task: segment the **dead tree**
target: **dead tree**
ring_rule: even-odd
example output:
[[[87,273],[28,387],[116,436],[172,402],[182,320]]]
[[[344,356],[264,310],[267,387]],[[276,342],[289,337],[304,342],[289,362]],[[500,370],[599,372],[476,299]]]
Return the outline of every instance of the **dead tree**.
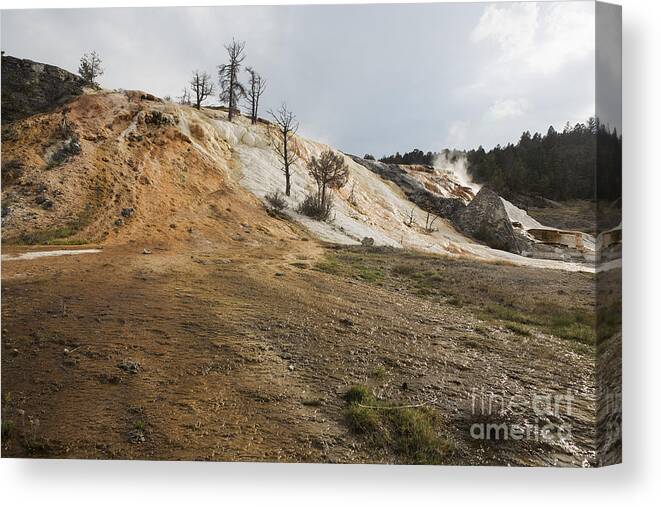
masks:
[[[315,181],[317,185],[317,205],[319,209],[327,209],[327,190],[333,188],[338,189],[345,185],[348,180],[349,170],[343,156],[330,150],[323,151],[319,158],[312,157],[307,166],[308,171]]]
[[[178,98],[179,104],[184,105],[191,105],[191,98],[190,91],[186,88],[185,87],[182,91],[182,95]]]
[[[245,96],[246,92],[244,86],[240,82],[238,78],[242,63],[245,58],[244,49],[245,51],[245,42],[239,42],[233,39],[232,43],[225,46],[230,61],[226,64],[222,65],[218,68],[219,81],[221,88],[220,101],[228,104],[229,111],[228,116],[229,121],[232,121],[234,113],[237,109],[238,102],[240,98]]]
[[[103,75],[104,71],[101,65],[101,60],[98,54],[94,50],[90,53],[86,53],[81,57],[78,71],[81,77],[87,85],[96,88],[100,87],[97,81],[99,76]]]
[[[195,107],[199,110],[201,107],[202,102],[212,95],[214,90],[210,75],[208,73],[195,70],[189,84],[194,95]]]
[[[271,130],[271,143],[281,163],[281,169],[285,175],[285,192],[286,196],[290,196],[291,190],[291,168],[299,158],[298,152],[294,144],[294,137],[299,127],[299,125],[293,112],[288,109],[284,102],[277,112],[269,111],[274,121],[274,126]]]
[[[251,67],[246,69],[250,76],[249,81],[249,85],[247,91],[247,96],[251,109],[251,124],[257,124],[259,102],[260,98],[264,91],[266,86],[266,81]]]
[[[407,221],[405,223],[408,227],[412,227],[415,222],[414,212],[415,208],[412,208],[410,212],[407,217]]]
[[[427,212],[425,226],[425,232],[430,233],[434,232],[433,225],[435,221],[439,218],[437,215],[434,215],[429,212]]]

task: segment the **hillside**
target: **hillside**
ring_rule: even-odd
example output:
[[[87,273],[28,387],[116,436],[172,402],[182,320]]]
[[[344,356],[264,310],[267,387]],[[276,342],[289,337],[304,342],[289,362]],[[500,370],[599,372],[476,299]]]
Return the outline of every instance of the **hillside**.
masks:
[[[335,210],[329,222],[312,221],[295,210],[313,184],[304,163],[329,147],[298,135],[295,140],[301,160],[294,168],[289,208],[277,214],[264,202],[265,194],[283,189],[284,179],[270,142],[268,122],[252,125],[243,116],[229,123],[226,110],[175,105],[141,91],[85,90],[65,101],[2,125],[2,382],[3,456],[76,458],[301,461],[313,462],[591,466],[600,462],[603,450],[595,444],[595,267],[582,257],[592,244],[579,251],[559,243],[577,241],[576,234],[546,228],[487,187],[475,192],[450,171],[424,166],[373,163],[341,153],[349,169],[349,183],[334,193]],[[498,394],[504,401],[571,391],[573,405],[568,413],[540,415],[528,405],[477,414],[474,397]],[[543,424],[557,424],[558,438],[547,441],[532,436],[507,443],[474,438],[474,425],[508,422],[522,428],[536,427],[541,416]],[[405,408],[401,418],[380,416],[349,401],[354,392],[365,402]],[[549,248],[549,260],[488,246],[504,236],[514,241],[502,246]],[[438,215],[431,228],[425,221]]]
[[[464,209],[474,195],[448,172],[430,172],[423,167],[401,166],[412,182],[425,189],[426,200],[412,198],[405,185],[373,170],[366,161],[344,156],[350,172],[349,182],[335,193],[335,207],[331,221],[320,223],[295,212],[297,205],[315,185],[304,164],[330,147],[298,136],[296,140],[301,159],[292,172],[292,193],[286,213],[291,223],[270,217],[262,200],[267,193],[283,189],[284,178],[270,141],[268,122],[253,124],[241,117],[231,124],[223,110],[206,108],[201,109],[165,102],[143,92],[89,91],[53,111],[18,120],[3,127],[3,239],[4,243],[43,244],[124,243],[138,241],[145,247],[161,244],[203,241],[237,241],[247,227],[254,229],[251,239],[268,243],[290,233],[292,224],[300,224],[313,236],[327,242],[358,245],[366,236],[374,239],[376,245],[415,249],[422,251],[564,269],[589,269],[589,267],[520,257],[515,238],[504,212],[500,210],[502,226],[510,228],[508,244],[475,232],[479,230],[496,230],[498,224],[482,225],[482,215],[469,227],[429,205],[429,198],[453,200]],[[430,229],[425,226],[429,210],[439,215]]]

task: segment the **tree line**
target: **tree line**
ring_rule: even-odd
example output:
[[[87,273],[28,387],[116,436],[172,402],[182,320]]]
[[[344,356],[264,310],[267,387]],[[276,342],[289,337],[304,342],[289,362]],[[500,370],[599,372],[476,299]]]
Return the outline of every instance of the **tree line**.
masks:
[[[550,126],[546,134],[524,132],[516,144],[510,143],[503,147],[499,145],[487,152],[482,146],[466,152],[469,174],[475,182],[488,185],[505,197],[515,194],[538,195],[555,200],[600,198],[614,200],[621,196],[621,172],[622,138],[616,129],[611,130],[596,118],[590,118],[584,123],[578,123],[572,127],[569,122],[560,133]],[[381,157],[379,161],[384,163],[432,165],[439,152],[425,152],[417,148],[403,154],[398,153]],[[442,150],[451,159],[457,154],[453,151]],[[367,154],[363,158],[374,160],[374,156]]]
[[[550,126],[546,134],[524,132],[516,144],[510,143],[504,147],[498,146],[486,152],[482,147],[467,152],[468,170],[475,182],[489,185],[502,195],[515,194],[537,194],[553,200],[582,199],[594,199],[597,194],[604,199],[617,199],[621,194],[621,138],[616,129],[611,130],[596,118],[590,118],[584,123],[578,123],[572,127],[569,122],[561,133]]]

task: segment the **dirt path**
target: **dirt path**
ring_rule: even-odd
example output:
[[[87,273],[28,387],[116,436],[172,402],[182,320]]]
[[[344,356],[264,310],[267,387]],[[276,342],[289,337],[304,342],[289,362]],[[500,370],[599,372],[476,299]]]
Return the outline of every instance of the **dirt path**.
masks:
[[[314,270],[313,265],[324,251],[315,241],[288,240],[268,249],[239,245],[222,250],[190,251],[157,250],[146,256],[135,246],[109,247],[97,254],[10,261],[2,263],[2,372],[3,420],[13,421],[9,437],[3,439],[3,456],[58,456],[56,457],[345,462],[394,462],[397,457],[374,449],[350,433],[344,419],[343,393],[353,383],[367,383],[380,395],[406,403],[429,402],[442,418],[445,433],[457,444],[447,462],[473,464],[581,464],[592,459],[593,363],[590,357],[575,353],[563,339],[523,336],[487,325],[461,309]],[[572,436],[553,444],[530,438],[490,443],[470,438],[471,405],[486,392],[506,397],[554,394],[573,392],[573,411],[563,421],[572,425]],[[530,412],[503,411],[498,415],[505,420],[529,420]],[[375,367],[382,367],[386,374],[374,378]]]

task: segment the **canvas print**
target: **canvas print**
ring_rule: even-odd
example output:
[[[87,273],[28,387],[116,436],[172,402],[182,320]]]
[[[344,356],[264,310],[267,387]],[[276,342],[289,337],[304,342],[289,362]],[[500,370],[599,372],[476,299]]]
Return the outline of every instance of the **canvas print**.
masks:
[[[2,78],[2,445],[2,458],[44,458],[593,467],[621,462],[621,153],[621,8],[596,1],[7,10],[1,12]]]

